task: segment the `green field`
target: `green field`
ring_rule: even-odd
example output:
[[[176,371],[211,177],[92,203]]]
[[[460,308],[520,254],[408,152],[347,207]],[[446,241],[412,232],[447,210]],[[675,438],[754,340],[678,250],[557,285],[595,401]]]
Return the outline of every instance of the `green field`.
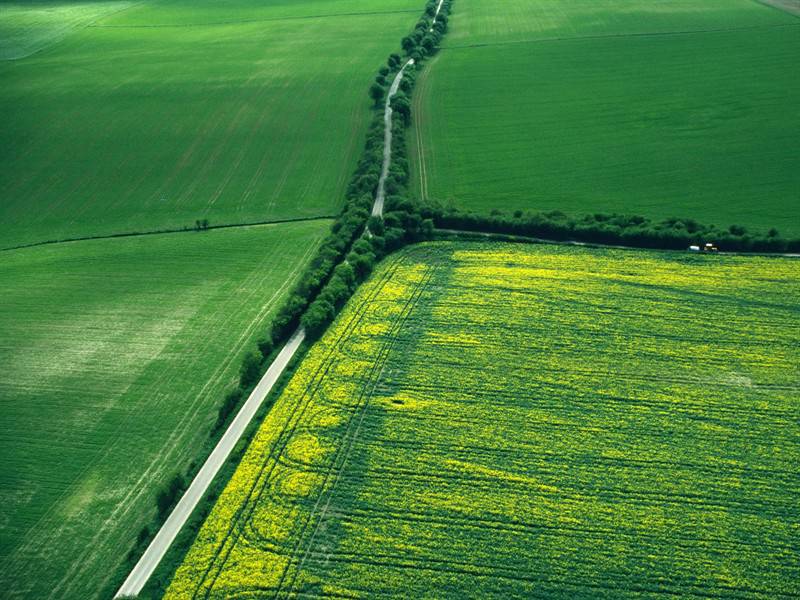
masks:
[[[99,1],[95,0],[66,2],[62,0],[28,0],[24,2],[12,0],[0,0],[0,60],[15,60],[29,56],[59,41],[76,30],[115,12],[126,9],[133,5],[132,1],[121,0]]]
[[[235,385],[243,353],[253,349],[294,279],[331,224],[323,221],[60,244],[0,253],[0,279],[3,289],[0,317],[0,398],[4,425],[0,428],[0,505],[0,582],[3,598],[94,598],[113,580],[142,527],[154,518],[156,489],[199,456],[225,392]]]
[[[783,235],[800,235],[800,96],[800,78],[793,76],[800,51],[800,18],[750,0],[587,0],[564,2],[557,0],[457,0],[443,49],[424,71],[415,98],[416,129],[409,151],[415,162],[417,194],[474,211],[530,209],[536,211],[560,210],[571,215],[601,212],[635,213],[654,218],[682,217],[726,227],[735,223],[763,232],[775,226]]]
[[[22,60],[0,62],[0,145],[3,149],[0,167],[0,249],[37,241],[122,232],[180,228],[206,217],[214,224],[240,223],[336,214],[342,206],[344,189],[360,153],[369,117],[368,89],[376,70],[410,29],[423,8],[419,0],[287,0],[265,3],[254,0],[199,1],[151,0],[94,20],[89,27],[73,27],[69,36]],[[24,29],[18,12],[1,3],[0,34]],[[17,51],[4,41],[5,54],[22,53],[49,29],[45,25],[19,38]],[[61,6],[65,12],[85,4],[66,2],[42,3],[41,7]]]
[[[328,597],[469,598],[596,598],[650,597],[770,598],[798,596],[800,578],[800,441],[797,324],[800,313],[800,263],[794,260],[502,244],[434,243],[414,247],[388,258],[309,353],[268,416],[174,578],[166,598]]]

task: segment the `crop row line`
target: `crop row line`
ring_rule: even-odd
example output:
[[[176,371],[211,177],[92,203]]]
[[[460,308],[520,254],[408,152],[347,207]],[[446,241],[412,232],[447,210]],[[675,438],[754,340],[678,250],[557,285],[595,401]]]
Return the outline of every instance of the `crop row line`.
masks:
[[[391,327],[395,335],[390,336],[381,346],[369,371],[368,381],[362,388],[356,404],[361,407],[363,398],[363,407],[358,410],[359,419],[353,435],[349,437],[349,424],[340,448],[344,447],[344,455],[339,468],[334,468],[336,460],[333,461],[320,495],[306,522],[310,524],[316,513],[318,506],[323,494],[327,494],[327,499],[316,525],[307,544],[306,551],[297,566],[288,586],[287,594],[291,593],[297,578],[312,547],[320,525],[323,521],[335,491],[336,485],[341,478],[354,444],[357,439],[376,384],[396,340],[396,335],[403,326],[409,315],[418,302],[433,274],[433,268],[429,268],[423,279],[408,296],[402,311]],[[288,573],[305,531],[305,526],[300,534],[297,547],[290,556],[290,560],[286,567],[284,574]],[[326,485],[328,477],[334,470],[336,474],[329,490]],[[283,582],[283,576],[278,587],[279,592]],[[351,422],[355,421],[356,414],[354,414]]]

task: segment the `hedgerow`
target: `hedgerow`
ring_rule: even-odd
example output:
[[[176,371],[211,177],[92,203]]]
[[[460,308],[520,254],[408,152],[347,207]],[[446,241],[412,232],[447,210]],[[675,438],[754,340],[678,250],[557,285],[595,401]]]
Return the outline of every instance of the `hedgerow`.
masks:
[[[760,252],[796,252],[800,250],[800,239],[784,239],[775,228],[766,233],[751,233],[745,227],[734,225],[726,229],[699,223],[692,219],[672,218],[657,222],[642,216],[594,214],[578,218],[572,218],[559,211],[543,213],[517,211],[510,215],[495,210],[490,215],[481,215],[448,207],[429,200],[419,207],[422,215],[433,220],[437,228],[527,236],[557,241],[573,240],[582,242],[656,249],[685,249],[690,245],[712,242],[723,251]]]
[[[431,238],[434,225],[432,220],[423,216],[421,205],[409,198],[410,164],[407,153],[406,134],[412,118],[410,97],[413,91],[418,70],[426,58],[434,53],[446,30],[446,20],[451,4],[449,0],[444,2],[435,24],[432,19],[438,3],[434,0],[428,3],[412,34],[403,39],[403,47],[407,57],[405,61],[397,54],[390,55],[386,66],[382,66],[369,93],[378,109],[373,117],[362,158],[348,188],[348,202],[361,202],[364,207],[371,205],[376,192],[382,168],[384,139],[384,126],[383,111],[389,86],[408,59],[413,58],[415,63],[406,65],[397,94],[391,99],[392,115],[392,151],[390,165],[385,185],[387,196],[383,218],[371,217],[367,223],[360,221],[362,229],[369,232],[367,237],[352,243],[356,236],[349,238],[353,250],[344,258],[353,270],[354,280],[347,282],[334,273],[325,286],[304,309],[300,322],[310,339],[317,338],[333,320],[360,283],[368,277],[381,258],[407,244]]]

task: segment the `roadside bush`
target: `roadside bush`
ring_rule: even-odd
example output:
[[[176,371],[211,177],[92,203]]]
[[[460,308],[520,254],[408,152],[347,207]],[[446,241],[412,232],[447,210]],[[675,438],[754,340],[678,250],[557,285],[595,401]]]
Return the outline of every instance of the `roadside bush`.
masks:
[[[247,389],[256,384],[260,378],[261,372],[261,364],[262,358],[257,352],[249,352],[244,359],[240,371],[240,376],[239,381],[242,388]]]
[[[385,248],[385,237],[377,235],[373,235],[369,240],[372,246],[373,251],[375,255],[378,260],[386,255]]]
[[[374,235],[381,235],[384,231],[385,228],[383,218],[376,216],[371,216],[368,221],[367,226],[370,232]]]
[[[213,431],[219,431],[225,424],[232,413],[236,411],[244,397],[244,392],[241,387],[238,387],[228,393],[219,409],[217,419],[214,426]]]
[[[370,88],[369,94],[373,101],[375,106],[379,106],[384,97],[385,93],[385,87],[376,81]]]
[[[302,327],[304,328],[309,339],[316,339],[332,321],[335,316],[335,309],[332,305],[318,298],[316,301],[312,303],[302,317],[301,322]]]
[[[159,519],[163,519],[177,502],[181,494],[185,488],[185,482],[182,475],[176,474],[162,490],[157,494],[156,503],[158,511]]]
[[[274,349],[274,344],[271,335],[258,341],[257,345],[260,353],[263,359],[268,358]]]
[[[361,255],[373,252],[372,251],[372,246],[370,242],[366,238],[361,238],[355,242],[352,246],[351,251],[355,253]]]
[[[370,252],[364,254],[360,254],[353,252],[347,255],[347,261],[353,268],[358,282],[363,281],[371,272],[374,266],[376,258],[374,253]]]
[[[350,289],[354,288],[356,283],[356,276],[353,267],[347,263],[342,263],[337,266],[334,271],[334,277],[336,277],[343,281]]]
[[[401,91],[399,91],[393,98],[391,104],[392,109],[401,117],[405,126],[411,125],[411,104],[407,96]]]

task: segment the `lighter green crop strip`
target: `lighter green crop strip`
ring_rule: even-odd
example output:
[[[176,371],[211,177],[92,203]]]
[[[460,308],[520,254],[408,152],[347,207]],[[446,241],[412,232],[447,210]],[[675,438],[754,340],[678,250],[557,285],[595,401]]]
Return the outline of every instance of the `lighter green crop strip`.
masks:
[[[330,225],[321,221],[280,225],[79,242],[4,252],[0,270],[5,289],[0,319],[0,361],[7,376],[0,385],[5,421],[0,447],[4,460],[2,496],[9,518],[2,525],[0,576],[8,597],[94,597],[119,574],[132,540],[152,517],[153,496],[163,481],[201,452],[219,399],[235,380],[242,354],[258,339],[297,274]]]

